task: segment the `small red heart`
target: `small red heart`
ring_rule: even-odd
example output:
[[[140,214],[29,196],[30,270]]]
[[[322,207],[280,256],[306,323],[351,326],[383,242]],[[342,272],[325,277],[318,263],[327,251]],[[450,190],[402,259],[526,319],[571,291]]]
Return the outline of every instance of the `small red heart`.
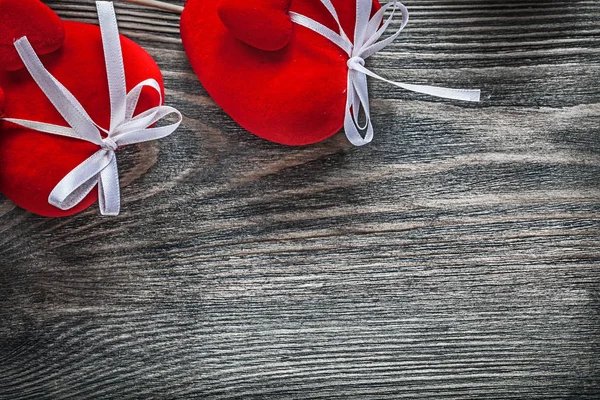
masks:
[[[38,55],[48,54],[55,51],[63,45],[65,33],[63,21],[48,7],[39,0],[0,0],[0,69],[12,71],[20,69],[24,67],[13,44],[19,38],[26,36]]]
[[[222,109],[244,128],[256,135],[273,142],[289,145],[306,145],[321,141],[337,133],[343,126],[348,80],[348,54],[324,37],[304,27],[294,24],[288,44],[279,50],[267,52],[243,43],[231,29],[231,25],[225,26],[218,10],[219,0],[188,0],[181,18],[181,34],[184,47],[193,68],[204,87]],[[322,3],[316,0],[292,0],[290,10],[309,17],[333,30],[338,31],[337,24]],[[342,27],[349,37],[353,38],[356,19],[356,0],[331,0],[340,18]],[[257,17],[253,19],[240,18],[238,32],[256,24],[251,30],[272,29],[265,21]],[[256,7],[260,4],[271,4],[274,0],[236,0],[234,4],[241,9]],[[373,13],[380,9],[379,0],[373,0]]]
[[[53,188],[72,170],[97,151],[98,147],[85,141],[33,131],[4,121],[0,121],[0,192],[19,206],[40,215],[54,217],[71,215],[81,211],[93,204],[97,198],[97,190],[93,190],[82,202],[70,210],[64,211],[49,204],[48,197]],[[110,124],[110,99],[100,29],[95,25],[66,21],[65,26],[65,41],[62,48],[42,58],[44,65],[78,100],[94,121],[106,129]],[[6,106],[5,117],[35,121],[67,126],[65,121],[39,88],[26,69],[15,71],[0,71],[0,85],[4,90]],[[163,82],[160,70],[149,54],[134,42],[121,35],[121,43],[128,91],[145,79],[154,78],[163,88]],[[159,98],[155,92],[143,90],[136,113],[150,109],[158,104]]]
[[[288,13],[292,0],[258,0],[250,1],[228,0],[220,0],[217,6],[217,12],[222,22],[235,37],[244,42],[259,49],[270,51],[278,50],[287,45],[291,37],[293,28],[291,19]]]

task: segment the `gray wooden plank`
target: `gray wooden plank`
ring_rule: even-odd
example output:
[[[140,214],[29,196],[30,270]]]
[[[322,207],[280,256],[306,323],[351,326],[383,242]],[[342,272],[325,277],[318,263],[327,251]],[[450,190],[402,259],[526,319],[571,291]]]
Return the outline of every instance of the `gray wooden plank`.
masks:
[[[123,188],[123,214],[117,218],[100,218],[95,208],[66,219],[46,219],[29,214],[0,199],[0,399],[67,398],[245,398],[600,399],[600,244],[600,86],[599,3],[594,0],[556,1],[407,0],[412,23],[398,41],[368,61],[371,68],[385,76],[404,81],[483,89],[482,104],[466,104],[431,99],[371,82],[376,140],[366,148],[352,148],[341,134],[319,145],[288,149],[248,135],[215,105],[191,71],[178,37],[178,16],[120,2],[116,4],[122,32],[144,46],[163,68],[169,102],[186,114],[183,128],[169,139],[119,151]],[[46,2],[64,18],[94,23],[95,13],[92,0],[55,0]]]

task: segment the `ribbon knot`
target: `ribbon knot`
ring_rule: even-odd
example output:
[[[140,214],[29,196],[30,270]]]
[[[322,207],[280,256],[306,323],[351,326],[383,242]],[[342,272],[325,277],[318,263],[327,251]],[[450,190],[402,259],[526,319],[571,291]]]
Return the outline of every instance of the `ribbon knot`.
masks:
[[[111,137],[107,137],[102,140],[101,148],[108,151],[112,151],[113,152],[117,150],[118,146],[118,145]]]
[[[57,184],[48,197],[49,203],[63,210],[71,209],[82,201],[97,184],[100,211],[102,215],[118,215],[120,211],[120,194],[118,170],[115,151],[121,146],[159,139],[168,136],[176,130],[182,121],[182,113],[171,107],[163,106],[161,87],[155,79],[144,80],[127,93],[123,59],[115,13],[112,2],[97,1],[97,7],[110,95],[111,120],[109,130],[104,129],[94,122],[77,99],[55,78],[44,67],[26,37],[19,38],[14,45],[30,74],[46,96],[68,124],[68,127],[33,121],[5,118],[6,121],[41,132],[87,141],[98,146],[99,150],[76,167]],[[159,105],[134,116],[141,93],[144,88],[152,89],[159,94]],[[151,128],[155,123],[172,114],[176,115],[178,120],[170,125]]]
[[[364,67],[365,63],[365,61],[362,57],[358,56],[354,56],[348,59],[347,65],[350,70],[358,70],[358,68],[356,65]]]
[[[357,146],[368,144],[373,139],[373,128],[370,115],[369,96],[367,85],[367,75],[404,89],[412,91],[444,98],[469,101],[479,101],[481,91],[443,88],[424,85],[407,84],[388,80],[372,72],[365,67],[365,60],[390,44],[398,37],[408,22],[408,11],[404,5],[396,1],[392,1],[384,5],[371,18],[372,0],[356,0],[356,20],[354,41],[350,40],[342,27],[336,10],[330,0],[319,0],[333,17],[338,27],[339,33],[301,14],[290,12],[289,14],[293,22],[312,30],[331,41],[347,53],[349,57],[347,64],[349,71],[347,97],[344,125],[346,135],[351,143]],[[378,41],[387,29],[394,18],[398,9],[402,15],[402,23],[396,32],[383,40]],[[361,109],[365,113],[366,121],[363,126],[358,123]],[[391,9],[391,13],[384,23],[384,14]]]

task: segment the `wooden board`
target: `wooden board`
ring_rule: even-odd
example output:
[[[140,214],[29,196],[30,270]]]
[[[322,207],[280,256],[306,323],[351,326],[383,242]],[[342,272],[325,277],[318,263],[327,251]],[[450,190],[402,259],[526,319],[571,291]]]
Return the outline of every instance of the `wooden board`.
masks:
[[[120,2],[116,4],[121,31],[147,49],[165,72],[168,102],[186,114],[182,129],[168,139],[119,151],[123,190],[123,213],[117,218],[100,218],[96,207],[67,219],[44,219],[20,210],[3,197],[0,201],[0,399],[94,398],[319,399],[600,399],[600,33],[598,0],[549,1],[407,0],[412,20],[401,38],[369,61],[370,68],[386,77],[415,83],[482,88],[483,100],[480,105],[438,100],[371,82],[375,141],[364,148],[352,148],[342,134],[320,144],[304,148],[288,148],[268,143],[245,132],[215,105],[192,73],[178,37],[178,16]],[[47,3],[64,18],[95,23],[95,8],[92,0],[54,0]]]

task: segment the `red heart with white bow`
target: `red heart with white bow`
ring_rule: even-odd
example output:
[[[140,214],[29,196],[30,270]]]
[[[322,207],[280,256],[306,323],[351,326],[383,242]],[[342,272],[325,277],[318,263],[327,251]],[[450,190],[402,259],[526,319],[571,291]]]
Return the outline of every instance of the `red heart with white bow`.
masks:
[[[117,215],[120,208],[119,184],[115,151],[121,146],[162,137],[172,132],[182,120],[165,128],[150,128],[153,124],[168,114],[179,114],[176,110],[162,106],[163,85],[160,70],[151,57],[137,44],[118,34],[112,2],[97,2],[101,26],[60,20],[50,9],[38,0],[0,0],[0,53],[7,58],[0,65],[0,104],[4,104],[0,128],[0,192],[19,206],[40,215],[53,217],[71,215],[88,207],[98,199],[102,214]]]

